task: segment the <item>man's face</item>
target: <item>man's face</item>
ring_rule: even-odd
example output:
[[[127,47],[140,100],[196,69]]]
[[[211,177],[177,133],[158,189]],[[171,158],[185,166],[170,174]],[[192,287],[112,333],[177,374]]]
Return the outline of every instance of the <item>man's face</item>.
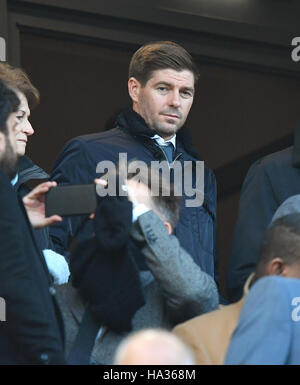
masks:
[[[129,79],[129,92],[133,102],[133,109],[143,117],[149,127],[166,140],[172,137],[184,124],[188,115],[193,102],[194,94],[194,74],[188,70],[184,70],[179,72],[172,69],[155,70],[150,78],[144,87],[134,78]]]
[[[17,171],[17,161],[18,157],[17,152],[16,131],[17,121],[17,116],[16,118],[17,113],[12,113],[9,117],[6,122],[8,131],[5,136],[2,132],[0,140],[1,141],[0,152],[0,169],[4,171],[9,177],[11,179],[14,177]]]
[[[28,142],[28,137],[32,135],[34,131],[28,119],[30,115],[30,110],[28,106],[28,102],[23,93],[17,92],[17,94],[20,100],[20,105],[16,115],[18,123],[16,127],[16,135],[17,153],[19,156],[23,156],[25,154],[27,142]]]

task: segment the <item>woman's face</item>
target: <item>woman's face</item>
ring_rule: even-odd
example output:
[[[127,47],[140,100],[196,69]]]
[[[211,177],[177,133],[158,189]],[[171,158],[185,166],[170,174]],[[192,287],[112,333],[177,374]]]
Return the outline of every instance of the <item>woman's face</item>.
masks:
[[[20,105],[16,115],[17,119],[16,133],[17,153],[19,157],[25,154],[27,142],[29,136],[33,135],[34,131],[28,119],[30,115],[30,110],[28,106],[28,102],[24,94],[20,92],[16,92],[20,100]]]

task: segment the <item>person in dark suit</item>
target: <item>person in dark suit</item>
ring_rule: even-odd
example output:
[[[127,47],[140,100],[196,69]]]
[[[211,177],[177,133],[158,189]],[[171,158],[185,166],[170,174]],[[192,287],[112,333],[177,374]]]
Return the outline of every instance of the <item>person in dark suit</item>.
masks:
[[[214,174],[208,167],[204,166],[204,186],[199,187],[200,177],[197,171],[197,165],[203,160],[193,147],[185,122],[192,106],[198,75],[197,67],[190,55],[184,48],[172,42],[163,41],[146,44],[136,51],[132,58],[129,70],[128,91],[132,101],[132,107],[125,108],[118,116],[115,127],[105,132],[83,136],[73,139],[66,144],[56,161],[50,178],[60,184],[90,184],[98,176],[104,174],[96,168],[102,160],[118,165],[120,153],[125,153],[129,162],[134,159],[142,161],[149,165],[154,161],[167,161],[170,171],[173,167],[176,160],[182,168],[188,161],[192,166],[191,176],[194,192],[192,199],[185,190],[181,204],[180,217],[174,232],[181,245],[203,271],[214,277],[215,271],[214,267],[216,220],[216,182]],[[57,252],[67,256],[71,240],[76,234],[78,242],[91,238],[94,230],[92,222],[83,216],[65,217],[63,222],[52,227],[50,233]],[[203,204],[195,202],[196,186],[204,198]],[[185,168],[180,183],[188,179]],[[188,206],[194,200],[195,207]]]
[[[62,218],[55,216],[45,218],[43,198],[46,191],[56,185],[52,181],[40,185],[22,200],[18,198],[11,185],[11,180],[17,169],[17,160],[16,127],[18,123],[16,113],[20,102],[15,93],[11,90],[0,80],[0,296],[5,302],[5,321],[0,322],[0,364],[64,364],[64,330],[61,315],[55,297],[55,291],[45,261],[38,248],[34,237],[32,225],[37,228],[46,226]]]
[[[274,214],[278,208],[287,198],[300,193],[300,172],[299,165],[294,160],[297,154],[297,148],[293,146],[264,157],[255,162],[250,168],[243,184],[239,205],[238,217],[234,234],[231,251],[228,262],[227,271],[227,291],[229,302],[235,302],[241,298],[243,293],[243,287],[249,275],[255,268],[259,255],[259,250],[263,235],[271,221]],[[296,137],[300,136],[300,132],[296,132]]]

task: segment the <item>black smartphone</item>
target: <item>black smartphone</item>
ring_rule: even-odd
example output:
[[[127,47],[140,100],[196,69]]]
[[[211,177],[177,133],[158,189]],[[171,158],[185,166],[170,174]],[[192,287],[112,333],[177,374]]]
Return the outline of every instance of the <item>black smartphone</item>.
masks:
[[[86,185],[73,185],[59,186],[51,188],[46,195],[45,204],[46,217],[48,217],[56,214],[61,216],[78,215],[90,214],[90,213],[94,212],[97,206],[96,185],[94,184],[88,184]]]

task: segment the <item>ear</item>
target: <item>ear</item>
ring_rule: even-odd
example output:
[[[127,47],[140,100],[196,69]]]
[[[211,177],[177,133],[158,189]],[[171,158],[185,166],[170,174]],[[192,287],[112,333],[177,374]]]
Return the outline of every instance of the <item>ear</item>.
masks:
[[[273,259],[267,264],[267,266],[266,270],[268,275],[284,275],[285,269],[285,265],[282,259],[277,257]]]
[[[172,233],[172,227],[170,223],[165,221],[163,222],[167,230],[169,235],[173,234]]]
[[[138,103],[139,99],[139,93],[141,88],[142,88],[140,83],[136,78],[132,77],[128,80],[128,91],[131,98],[134,104]]]

